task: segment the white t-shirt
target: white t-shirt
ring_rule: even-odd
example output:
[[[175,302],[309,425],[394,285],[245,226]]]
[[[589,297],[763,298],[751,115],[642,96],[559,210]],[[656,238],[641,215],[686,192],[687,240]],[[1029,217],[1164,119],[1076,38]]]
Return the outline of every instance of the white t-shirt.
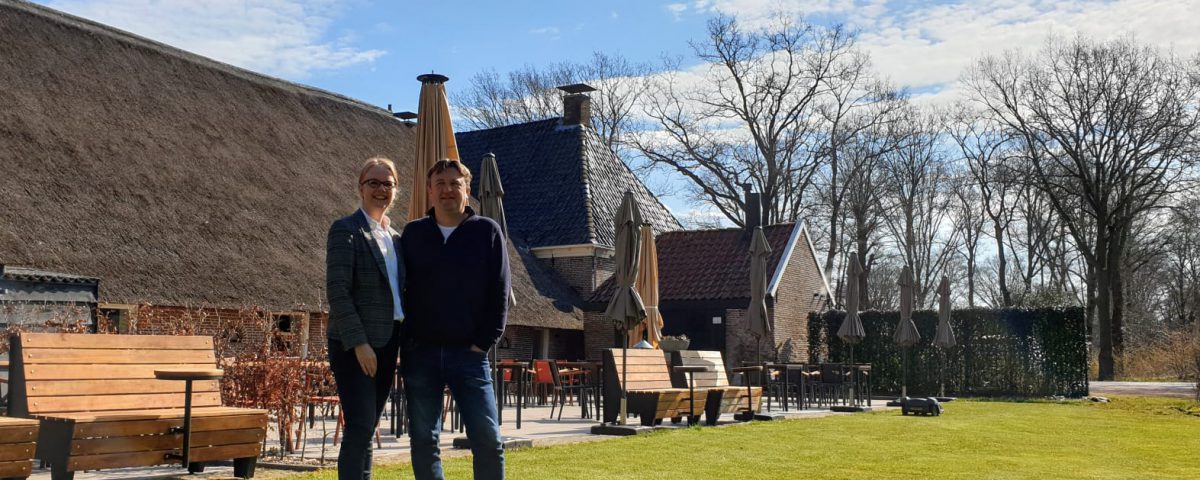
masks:
[[[449,237],[452,233],[457,227],[446,227],[439,224],[438,226],[444,238],[444,243],[447,242]]]

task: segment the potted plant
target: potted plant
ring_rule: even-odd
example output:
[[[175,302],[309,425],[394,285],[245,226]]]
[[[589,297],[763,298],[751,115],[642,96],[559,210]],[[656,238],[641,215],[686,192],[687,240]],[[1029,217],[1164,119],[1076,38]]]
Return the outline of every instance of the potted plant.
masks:
[[[681,335],[675,336],[671,335],[663,336],[660,342],[660,348],[664,351],[679,351],[686,350],[690,343],[690,339],[685,335]]]

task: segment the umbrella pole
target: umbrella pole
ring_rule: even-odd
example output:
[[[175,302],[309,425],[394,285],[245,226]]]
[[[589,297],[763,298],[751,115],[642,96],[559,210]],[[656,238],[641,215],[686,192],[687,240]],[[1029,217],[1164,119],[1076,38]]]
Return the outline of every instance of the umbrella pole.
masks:
[[[902,385],[901,396],[902,398],[907,397],[907,377],[908,355],[908,347],[902,349]]]
[[[941,368],[939,370],[939,397],[945,397],[944,381],[945,359],[945,354],[944,349],[939,349],[940,357]]]
[[[627,342],[623,342],[622,351],[622,361],[621,390],[620,409],[618,423],[621,425],[627,425],[627,395],[626,391],[627,381]]]
[[[856,407],[859,403],[856,396],[856,389],[858,378],[858,372],[855,365],[854,352],[854,344],[849,344],[850,354],[850,364],[854,377],[850,383],[849,392],[849,397],[853,403]]]

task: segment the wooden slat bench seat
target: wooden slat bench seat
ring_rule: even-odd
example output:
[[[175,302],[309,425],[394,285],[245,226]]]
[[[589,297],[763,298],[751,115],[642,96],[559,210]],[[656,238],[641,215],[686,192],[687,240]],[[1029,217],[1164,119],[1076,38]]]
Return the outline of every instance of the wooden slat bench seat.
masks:
[[[628,349],[626,353],[628,382],[622,381],[622,349],[606,349],[603,353],[605,383],[604,422],[616,422],[619,415],[621,388],[626,387],[628,413],[637,414],[643,425],[652,426],[667,418],[678,419],[685,416],[698,416],[704,412],[706,389],[696,388],[695,411],[689,411],[691,397],[687,388],[677,388],[672,386],[670,374],[663,351],[655,349]]]
[[[755,413],[761,408],[762,394],[762,387],[751,387],[748,392],[746,387],[732,386],[729,382],[721,351],[671,351],[671,365],[696,366],[707,366],[709,371],[693,374],[696,388],[703,387],[707,389],[705,420],[710,425],[715,425],[720,414],[745,412],[749,405]],[[672,377],[675,387],[687,387],[687,377],[677,374]],[[746,396],[751,396],[749,403]]]
[[[36,457],[50,466],[52,480],[70,480],[76,471],[178,463],[168,455],[182,453],[185,382],[155,379],[155,369],[213,369],[216,365],[212,337],[196,336],[109,335],[22,333],[11,337],[10,415],[40,420]],[[193,382],[191,442],[189,471],[202,471],[206,462],[233,459],[236,477],[252,478],[268,425],[267,410],[222,407],[218,379]]]
[[[26,478],[32,473],[32,460],[35,454],[38,426],[38,422],[34,420],[8,417],[0,417],[0,479],[21,478]]]

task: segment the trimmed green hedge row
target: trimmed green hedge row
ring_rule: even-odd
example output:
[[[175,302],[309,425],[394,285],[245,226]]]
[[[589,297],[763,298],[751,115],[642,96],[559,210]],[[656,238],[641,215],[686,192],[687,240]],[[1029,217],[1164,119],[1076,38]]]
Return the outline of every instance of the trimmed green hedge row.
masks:
[[[958,345],[943,352],[932,344],[937,324],[936,311],[925,310],[913,312],[913,318],[922,337],[921,342],[909,350],[908,389],[909,396],[929,396],[938,394],[939,380],[943,364],[946,394],[969,396],[1053,396],[1079,397],[1088,395],[1088,358],[1085,315],[1082,308],[1012,309],[975,309],[953,310],[951,320]],[[899,312],[866,311],[859,313],[868,336],[854,348],[855,362],[873,364],[873,387],[875,392],[896,393],[900,391],[902,371],[901,349],[891,340],[899,320]],[[845,315],[841,310],[810,315],[809,344],[813,362],[849,362],[849,346],[836,337],[836,333]]]

